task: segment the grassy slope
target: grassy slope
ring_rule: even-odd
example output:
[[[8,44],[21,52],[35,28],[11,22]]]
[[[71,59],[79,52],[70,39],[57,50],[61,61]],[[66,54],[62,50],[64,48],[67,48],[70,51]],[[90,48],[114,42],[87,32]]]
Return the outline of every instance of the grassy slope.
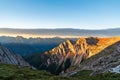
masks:
[[[17,66],[10,65],[4,64],[0,64],[0,80],[54,80],[58,77],[56,76],[51,74],[45,71],[43,71],[33,70],[26,67],[22,68],[20,68]],[[57,78],[60,79],[60,78],[61,77]]]
[[[72,76],[67,78],[53,75],[45,71],[42,71],[34,70],[24,67],[25,68],[20,68],[17,66],[10,65],[4,64],[0,64],[0,80],[120,80],[120,74],[114,74],[110,73],[106,74],[102,74],[91,76],[88,75],[92,72],[90,71],[81,71],[75,75]]]
[[[76,80],[120,80],[120,74],[109,73],[99,74],[91,76],[89,76],[91,72],[92,71],[84,70],[82,71],[81,71],[71,77],[76,77]]]

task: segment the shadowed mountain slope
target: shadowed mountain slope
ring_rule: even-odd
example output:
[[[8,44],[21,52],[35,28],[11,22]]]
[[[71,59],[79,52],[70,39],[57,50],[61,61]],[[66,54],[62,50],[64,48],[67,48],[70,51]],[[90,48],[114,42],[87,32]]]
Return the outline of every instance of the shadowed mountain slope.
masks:
[[[74,40],[78,39],[76,38],[61,38],[57,37],[51,38],[39,38],[41,37],[37,38],[25,38],[21,36],[14,37],[2,36],[0,38],[0,43],[3,45],[7,48],[11,50],[17,54],[18,54],[24,57],[29,55],[37,53],[41,53],[52,49],[53,48],[57,46],[61,43],[69,39]]]
[[[16,54],[15,54],[11,51],[0,44],[0,63],[13,64],[13,65],[26,66],[30,66],[22,57]]]

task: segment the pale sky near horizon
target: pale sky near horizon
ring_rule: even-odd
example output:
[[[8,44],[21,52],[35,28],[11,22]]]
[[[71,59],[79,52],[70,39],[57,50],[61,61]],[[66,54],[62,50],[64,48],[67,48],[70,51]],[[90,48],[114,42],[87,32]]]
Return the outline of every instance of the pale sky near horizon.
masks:
[[[88,29],[97,29],[116,28],[120,28],[120,0],[0,0],[0,28],[40,28],[71,28]]]

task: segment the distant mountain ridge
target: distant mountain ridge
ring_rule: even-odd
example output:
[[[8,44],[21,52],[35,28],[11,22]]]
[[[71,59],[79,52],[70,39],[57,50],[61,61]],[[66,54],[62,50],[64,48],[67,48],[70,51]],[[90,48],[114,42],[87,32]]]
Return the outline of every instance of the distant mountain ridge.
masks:
[[[53,37],[58,36],[120,36],[120,32],[119,34],[120,30],[120,28],[107,29],[95,30],[76,29],[67,28],[63,29],[65,28],[57,29],[16,29],[4,28],[0,28],[0,33],[1,35],[5,35],[10,34],[8,35],[13,35],[13,34],[17,36],[18,35],[24,35],[22,34],[29,36],[29,35],[40,36],[40,37],[45,36],[55,36]]]
[[[57,37],[51,38],[25,38],[21,36],[14,37],[2,36],[0,38],[0,43],[2,44],[9,49],[22,56],[24,56],[28,55],[42,52],[47,51],[55,47],[62,42],[66,41],[68,39],[75,40],[78,38],[61,38]]]
[[[34,44],[43,43],[44,45],[44,43],[48,44],[49,43],[53,44],[54,42],[54,44],[60,42],[62,42],[69,39],[75,40],[78,38],[62,38],[58,37],[48,38],[39,38],[41,37],[33,38],[26,38],[22,36],[11,37],[9,36],[0,36],[0,43],[21,43],[30,44]]]

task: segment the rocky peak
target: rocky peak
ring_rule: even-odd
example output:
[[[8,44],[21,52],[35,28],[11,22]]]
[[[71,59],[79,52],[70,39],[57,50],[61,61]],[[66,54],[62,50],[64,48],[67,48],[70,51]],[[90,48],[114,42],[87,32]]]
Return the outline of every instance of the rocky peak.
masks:
[[[56,47],[49,51],[44,54],[48,53],[46,54],[49,55],[48,59],[45,60],[47,60],[45,64],[45,61],[41,66],[41,67],[43,66],[47,66],[45,67],[50,68],[49,66],[51,66],[51,63],[53,67],[56,67],[53,69],[56,69],[54,73],[59,73],[57,72],[65,71],[68,67],[73,66],[77,66],[75,65],[79,66],[82,60],[88,58],[86,57],[90,54],[89,53],[88,45],[85,38],[81,38],[76,41],[74,41],[68,40],[62,43],[57,47]]]
[[[71,40],[68,40],[64,42],[59,45],[58,47],[54,48],[50,51],[48,51],[52,54],[57,54],[66,55],[69,51],[73,51],[74,53],[74,48],[73,44]]]
[[[53,49],[51,50],[53,51],[49,51],[53,54],[56,53],[54,54],[58,53],[56,54],[61,53],[62,53],[66,55],[69,53],[76,55],[78,54],[85,53],[86,53],[86,49],[88,49],[88,47],[86,46],[88,46],[87,42],[85,38],[82,38],[78,39],[75,43],[75,41],[68,40],[62,43],[57,47]]]
[[[74,44],[76,51],[77,54],[86,53],[86,49],[89,49],[87,48],[88,46],[88,45],[85,38],[81,38],[77,40],[75,46]]]
[[[45,62],[41,62],[41,65],[40,65],[42,68],[45,67],[44,69],[49,71],[55,74],[60,74],[58,73],[69,71],[68,69],[71,67],[75,66],[79,66],[78,67],[84,66],[83,64],[82,66],[82,62],[86,62],[84,61],[88,60],[85,65],[87,66],[84,67],[90,66],[89,65],[89,64],[94,65],[94,63],[93,62],[96,61],[99,63],[99,61],[102,61],[100,60],[102,59],[98,60],[101,56],[102,55],[100,53],[105,50],[106,52],[108,51],[109,53],[109,50],[112,51],[112,49],[107,50],[107,46],[108,47],[112,45],[120,40],[120,38],[101,38],[93,37],[89,37],[87,38],[80,38],[76,41],[74,41],[68,40],[62,43],[57,47],[56,47],[49,51],[43,54],[46,54],[47,58],[42,58],[42,60],[40,60]],[[94,57],[92,63],[91,61],[90,63],[89,58],[91,58],[92,59],[91,57],[93,56],[97,56],[97,54],[100,54],[95,60]],[[90,67],[89,67],[85,69],[90,69]],[[94,68],[97,70],[98,68],[99,67]],[[102,58],[104,56],[103,54]],[[93,67],[92,69],[94,69]]]

